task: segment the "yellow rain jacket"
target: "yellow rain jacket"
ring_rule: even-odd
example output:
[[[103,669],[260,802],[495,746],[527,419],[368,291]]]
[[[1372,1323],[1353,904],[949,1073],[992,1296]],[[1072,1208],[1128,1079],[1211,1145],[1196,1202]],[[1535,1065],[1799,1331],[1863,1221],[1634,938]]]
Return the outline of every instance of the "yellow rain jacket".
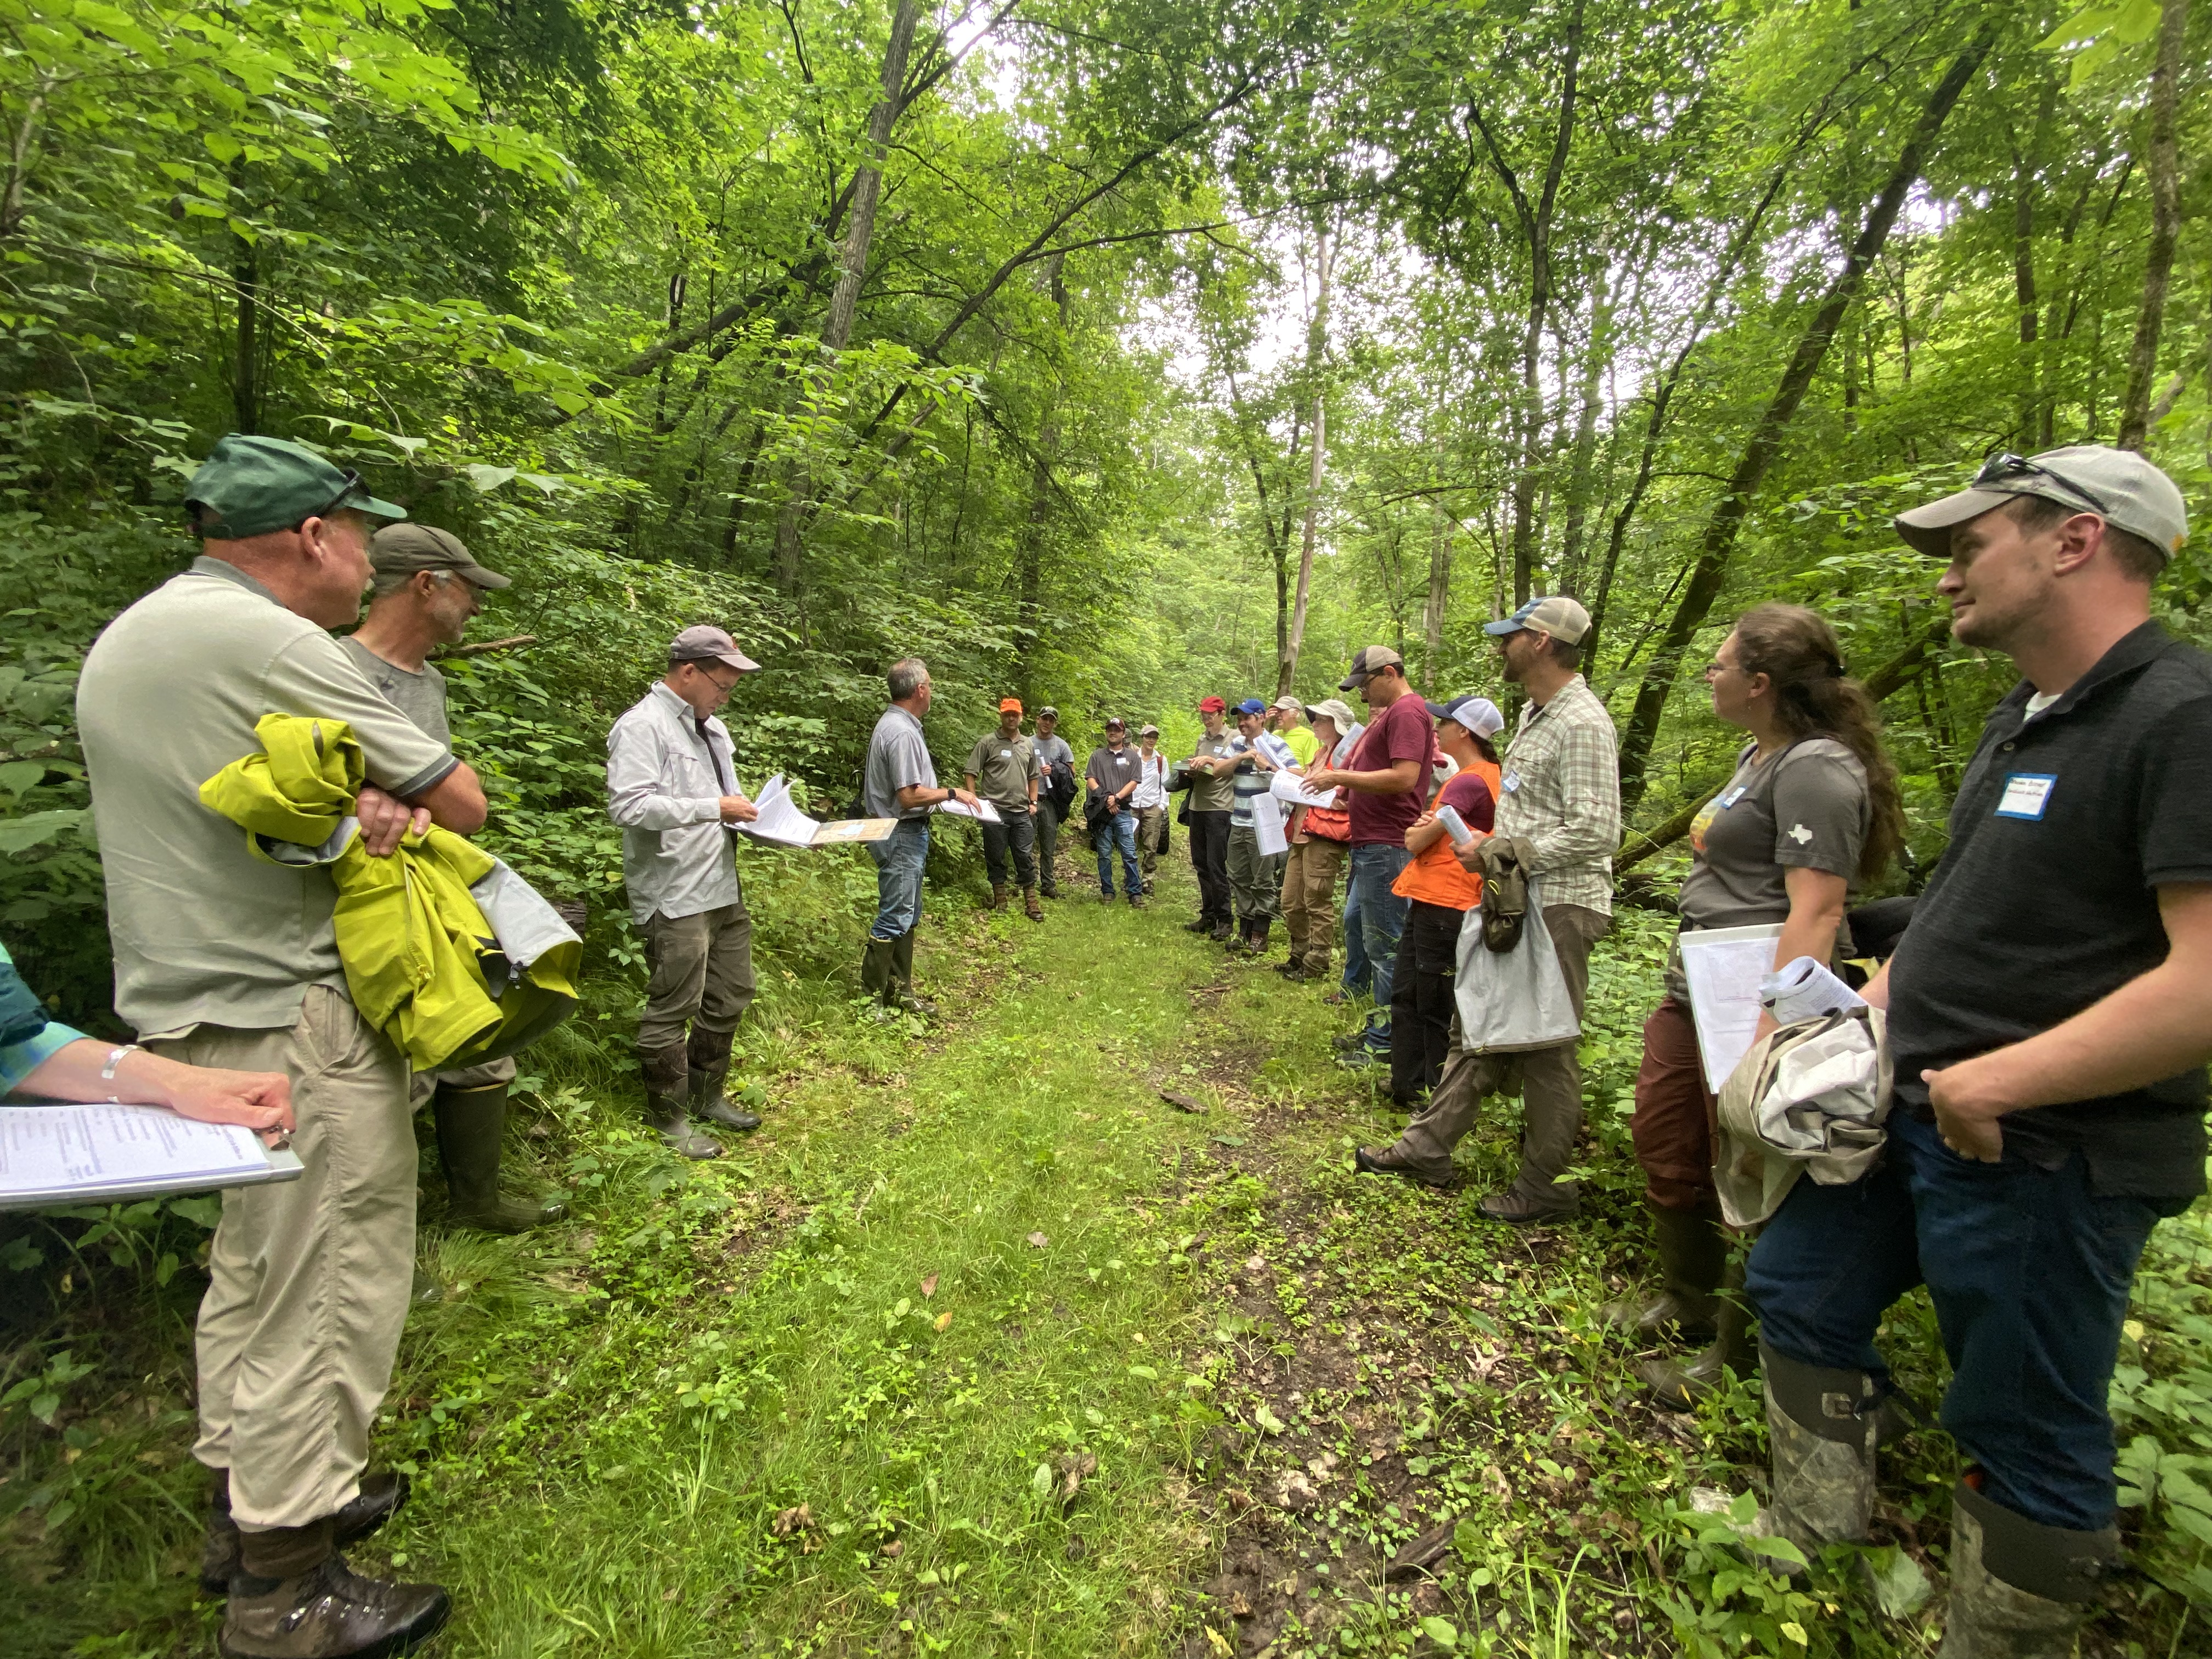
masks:
[[[251,855],[271,863],[329,867],[337,886],[335,936],[352,999],[360,1013],[392,1041],[421,1073],[479,1063],[522,1047],[574,1009],[582,946],[572,935],[519,970],[505,954],[471,888],[504,866],[464,838],[439,828],[406,835],[396,854],[381,859],[367,854],[351,816],[365,774],[362,751],[345,721],[271,713],[255,726],[264,749],[226,767],[200,787],[203,804],[245,827]]]

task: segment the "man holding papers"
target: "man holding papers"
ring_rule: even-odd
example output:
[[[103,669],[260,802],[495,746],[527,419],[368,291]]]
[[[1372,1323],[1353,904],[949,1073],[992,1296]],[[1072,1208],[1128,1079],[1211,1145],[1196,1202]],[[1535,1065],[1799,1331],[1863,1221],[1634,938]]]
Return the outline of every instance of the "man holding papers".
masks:
[[[912,992],[914,937],[921,915],[928,843],[928,814],[952,801],[980,817],[982,805],[973,791],[939,787],[921,720],[931,705],[933,688],[926,665],[918,658],[895,662],[886,674],[890,702],[872,732],[864,774],[864,803],[869,816],[898,820],[891,837],[867,847],[878,871],[878,911],[868,937],[862,968],[862,987],[885,1006],[927,1017],[936,1012],[934,1006]]]
[[[633,922],[646,938],[650,977],[635,1047],[647,1091],[647,1118],[672,1151],[695,1161],[720,1156],[721,1146],[692,1126],[693,1115],[741,1133],[759,1127],[759,1117],[734,1105],[724,1092],[736,1030],[757,988],[751,958],[752,926],[734,862],[735,827],[756,820],[758,809],[736,788],[732,739],[716,715],[743,675],[758,668],[720,628],[700,623],[683,629],[670,644],[668,672],[609,731],[607,771],[610,816],[623,829],[624,878]]]
[[[270,713],[343,720],[362,749],[368,777],[354,804],[361,846],[370,857],[390,857],[410,827],[474,833],[487,809],[474,772],[386,702],[327,630],[355,623],[369,577],[369,519],[405,516],[310,449],[277,439],[229,434],[191,480],[185,501],[204,556],[112,622],[87,655],[76,703],[106,888],[118,1015],[164,1060],[288,1076],[300,1178],[227,1189],[196,1330],[200,1431],[193,1455],[215,1473],[206,1571],[232,1573],[220,1645],[239,1659],[386,1651],[428,1638],[451,1610],[443,1589],[361,1577],[349,1571],[337,1545],[396,1507],[404,1490],[393,1477],[363,1481],[373,1426],[389,1382],[412,1285],[417,1165],[405,1058],[349,1001],[333,921],[337,887],[328,868],[255,859],[240,826],[202,805],[202,783],[261,746],[255,723]]]

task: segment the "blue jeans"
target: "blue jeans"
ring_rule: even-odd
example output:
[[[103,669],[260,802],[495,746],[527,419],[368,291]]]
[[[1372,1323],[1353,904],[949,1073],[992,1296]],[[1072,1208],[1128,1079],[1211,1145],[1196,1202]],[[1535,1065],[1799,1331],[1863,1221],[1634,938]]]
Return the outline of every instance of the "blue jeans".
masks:
[[[1375,1009],[1369,1019],[1366,1036],[1370,1048],[1387,1048],[1390,1036],[1389,1010],[1395,964],[1400,940],[1410,910],[1410,901],[1390,891],[1411,857],[1402,844],[1373,843],[1352,847],[1349,915],[1356,905],[1367,961],[1371,971]]]
[[[928,848],[928,826],[926,819],[902,819],[890,838],[866,845],[878,866],[878,911],[870,933],[871,939],[885,940],[899,938],[916,927],[921,910],[923,878]]]
[[[1936,1129],[1900,1105],[1890,1118],[1887,1156],[1881,1168],[1854,1184],[1826,1188],[1802,1178],[1759,1238],[1749,1257],[1746,1285],[1766,1344],[1780,1355],[1816,1366],[1887,1372],[1872,1340],[1885,1310],[1917,1284],[1927,1285],[1954,1374],[1940,1416],[1962,1450],[1984,1470],[1984,1494],[1997,1504],[2042,1525],[2087,1532],[2111,1525],[2115,1508],[2114,1438],[2106,1399],[2135,1266],[2155,1221],[2187,1201],[2094,1195],[2081,1155],[2049,1170],[2010,1152],[1995,1165],[1966,1160],[1942,1146]]]
[[[1342,914],[1342,926],[1345,950],[1345,963],[1340,981],[1341,988],[1348,996],[1368,993],[1371,983],[1371,971],[1366,953],[1363,927],[1358,909],[1358,888],[1348,884]]]
[[[1137,817],[1133,811],[1125,809],[1101,820],[1093,836],[1102,893],[1110,896],[1113,891],[1113,854],[1117,846],[1122,861],[1126,894],[1132,897],[1140,895],[1141,881],[1136,843]]]

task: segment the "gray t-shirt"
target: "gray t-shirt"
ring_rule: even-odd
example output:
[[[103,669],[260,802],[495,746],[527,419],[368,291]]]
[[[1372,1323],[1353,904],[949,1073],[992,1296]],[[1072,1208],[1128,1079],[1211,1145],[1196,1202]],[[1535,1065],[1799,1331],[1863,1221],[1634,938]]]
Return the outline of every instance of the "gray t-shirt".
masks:
[[[1189,807],[1192,811],[1231,811],[1234,805],[1235,774],[1224,770],[1217,775],[1205,771],[1190,771]],[[1238,737],[1225,731],[1218,737],[1201,736],[1194,748],[1194,756],[1231,757],[1238,753]]]
[[[262,748],[254,725],[270,712],[346,720],[364,754],[368,780],[398,797],[421,794],[454,769],[450,752],[386,702],[323,628],[285,608],[267,589],[228,562],[204,557],[118,616],[91,647],[79,682],[77,708],[106,890],[118,1015],[144,1036],[205,1023],[253,1030],[291,1027],[310,984],[345,987],[332,921],[337,891],[329,870],[279,865],[251,856],[245,830],[201,805],[199,786],[226,766]]]
[[[1680,908],[1684,927],[1702,929],[1782,922],[1790,912],[1784,872],[1790,867],[1812,868],[1850,879],[1854,877],[1872,817],[1868,783],[1862,763],[1844,744],[1830,738],[1803,739],[1763,763],[1754,763],[1755,744],[1745,746],[1730,783],[1694,819],[1689,834],[1695,862],[1680,890]]]
[[[897,792],[904,787],[939,787],[920,720],[896,704],[887,707],[872,732],[864,775],[864,800],[868,814],[874,817],[923,818],[930,810],[927,806],[908,809],[898,805]]]
[[[447,718],[446,679],[435,665],[426,661],[421,673],[412,673],[388,662],[349,635],[337,641],[386,700],[428,734],[450,748],[451,734]]]

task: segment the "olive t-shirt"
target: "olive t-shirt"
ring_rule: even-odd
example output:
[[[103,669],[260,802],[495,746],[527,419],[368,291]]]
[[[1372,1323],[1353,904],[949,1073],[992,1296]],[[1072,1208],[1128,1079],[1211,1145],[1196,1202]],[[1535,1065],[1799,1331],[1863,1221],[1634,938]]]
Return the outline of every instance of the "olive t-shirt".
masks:
[[[415,797],[442,780],[457,764],[446,747],[383,697],[325,629],[285,608],[268,589],[228,562],[204,556],[117,617],[91,647],[79,682],[77,711],[101,856],[114,960],[116,1012],[143,1036],[172,1033],[204,1023],[253,1030],[291,1027],[311,984],[345,987],[333,927],[337,886],[327,869],[278,865],[251,856],[246,830],[202,805],[198,791],[206,779],[261,747],[254,725],[270,712],[345,720],[362,749],[368,780],[396,796]]]
[[[1755,760],[1756,743],[1744,747],[1731,781],[1693,819],[1689,836],[1695,860],[1680,890],[1680,909],[1685,928],[1704,929],[1782,922],[1790,914],[1784,871],[1793,867],[1813,869],[1850,879],[1855,874],[1870,823],[1870,800],[1864,768],[1846,745],[1831,738],[1813,738],[1797,743],[1763,763]]]
[[[411,672],[383,659],[349,635],[338,641],[371,683],[396,708],[428,734],[450,747],[451,735],[447,717],[446,681],[441,671],[427,661],[419,673]]]
[[[995,731],[979,740],[971,750],[963,769],[963,774],[976,778],[978,796],[994,804],[1026,809],[1030,797],[1029,781],[1040,777],[1041,769],[1030,738],[1018,733],[1009,739]]]
[[[1233,808],[1234,774],[1224,770],[1217,775],[1208,771],[1190,771],[1189,807],[1192,811],[1231,811]],[[1218,737],[1201,736],[1194,747],[1194,757],[1234,757],[1238,751],[1237,736],[1225,731]]]

